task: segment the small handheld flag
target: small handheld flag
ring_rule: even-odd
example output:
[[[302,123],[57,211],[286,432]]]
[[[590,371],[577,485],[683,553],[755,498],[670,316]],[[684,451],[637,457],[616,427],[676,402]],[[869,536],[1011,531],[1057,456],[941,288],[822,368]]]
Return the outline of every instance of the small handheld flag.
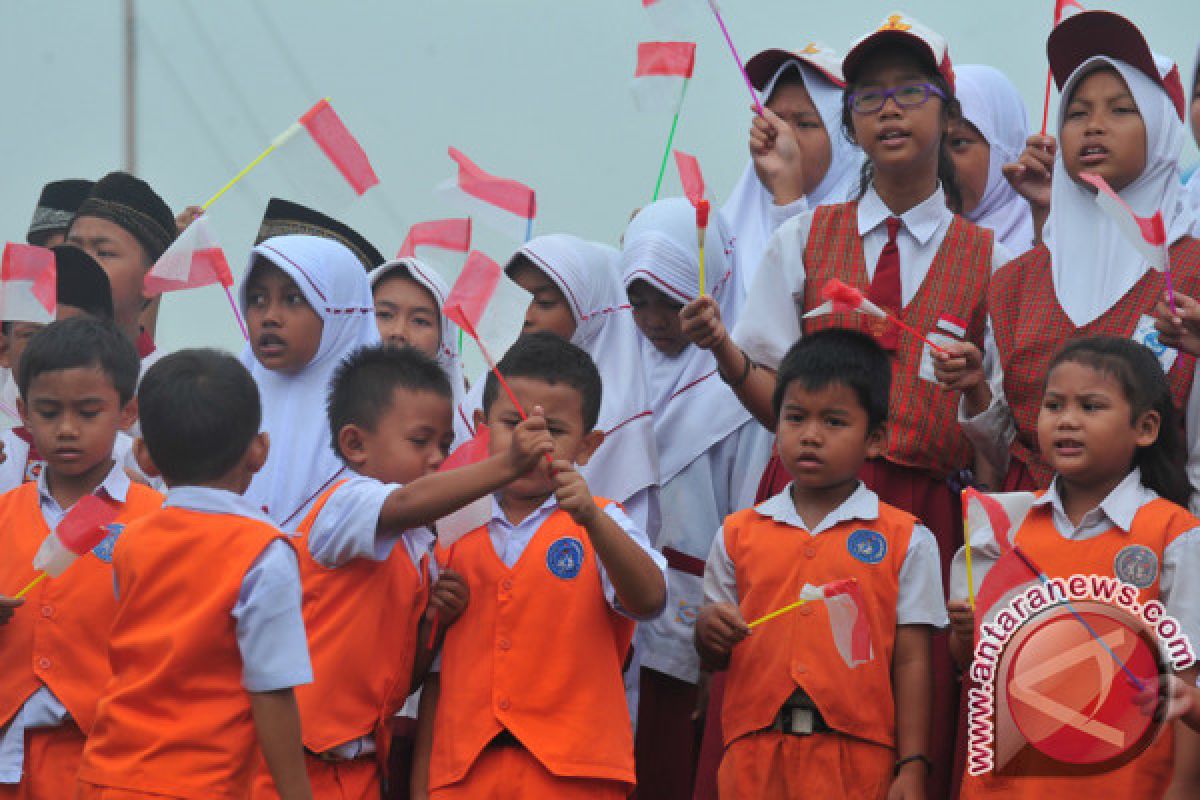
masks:
[[[151,297],[167,292],[197,288],[218,284],[222,286],[244,338],[249,339],[247,328],[231,291],[233,280],[228,262],[211,229],[207,215],[199,215],[176,239],[162,255],[144,279],[144,292]]]
[[[687,83],[694,74],[696,46],[695,42],[640,42],[637,51],[637,62],[632,88],[635,104],[639,111],[667,111],[678,112]]]
[[[710,205],[708,199],[703,199],[696,205],[696,217],[698,248],[699,282],[699,295],[704,297],[706,284],[705,261],[705,241],[710,212]]]
[[[14,596],[19,599],[48,577],[57,578],[79,557],[85,555],[99,545],[109,534],[107,526],[115,520],[118,510],[117,506],[94,495],[84,495],[63,518],[55,529],[43,541],[33,560],[33,567],[42,573]]]
[[[50,249],[19,243],[10,242],[5,245],[0,266],[0,319],[7,321],[22,321],[38,323],[49,323],[54,321],[57,313],[57,265],[54,253]]]
[[[397,255],[398,258],[414,257],[417,247],[435,247],[440,249],[465,253],[470,250],[472,227],[470,218],[434,220],[416,223],[410,229]]]
[[[805,584],[801,590],[799,600],[748,623],[749,628],[753,629],[811,602],[825,601],[830,627],[837,649],[848,667],[853,668],[872,659],[873,651],[871,643],[869,618],[865,614],[865,603],[856,579],[851,578],[831,582],[820,586]]]
[[[708,0],[709,5],[725,39],[752,98],[754,105],[759,116],[763,116],[763,107],[745,68],[742,60],[733,42],[716,0]]]
[[[1081,11],[1087,10],[1076,0],[1055,0],[1055,6],[1053,22],[1053,28],[1061,23],[1068,7],[1073,7]],[[1046,79],[1041,130],[1041,135],[1045,136],[1047,131],[1049,106],[1052,89],[1052,70],[1048,67]]]
[[[697,207],[706,194],[706,187],[701,169],[698,161],[694,156],[679,150],[675,150],[674,154],[684,193],[693,206]]]
[[[1079,177],[1097,190],[1096,201],[1101,210],[1113,221],[1124,236],[1154,269],[1164,273],[1170,305],[1176,308],[1170,265],[1166,230],[1161,210],[1157,211],[1150,217],[1140,217],[1100,175],[1082,172]]]
[[[803,318],[808,319],[832,313],[845,313],[849,312],[860,313],[887,320],[929,345],[933,350],[945,354],[948,350],[934,342],[922,333],[893,314],[889,313],[872,302],[859,290],[836,279],[831,279],[822,287],[821,296],[823,304],[804,314]]]
[[[447,152],[458,168],[456,177],[444,182],[435,190],[435,194],[465,210],[475,219],[517,241],[525,241],[531,237],[532,224],[536,214],[536,196],[533,189],[515,180],[494,176],[484,171],[458,149],[450,147]]]

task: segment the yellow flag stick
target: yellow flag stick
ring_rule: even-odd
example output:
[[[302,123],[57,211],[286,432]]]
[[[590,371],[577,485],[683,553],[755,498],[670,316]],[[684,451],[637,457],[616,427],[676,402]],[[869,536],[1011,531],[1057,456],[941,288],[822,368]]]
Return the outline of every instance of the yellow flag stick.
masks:
[[[240,171],[203,204],[202,208],[206,210],[216,201],[226,193],[252,170],[272,153],[284,144],[303,127],[300,122],[295,122],[286,130],[272,141],[268,147]]]
[[[22,598],[42,582],[48,578],[48,573],[42,572],[34,579],[17,593],[14,597],[14,599],[20,599]]]
[[[747,624],[752,629],[762,624],[800,607],[811,601],[807,599],[802,599],[767,614]]]
[[[710,209],[709,202],[705,199],[701,199],[696,207],[697,236],[699,255],[699,268],[698,272],[699,282],[699,296],[704,297],[706,290],[705,255],[705,241]]]
[[[968,598],[970,609],[975,611],[975,595],[973,577],[968,504],[967,492],[963,489],[961,496],[964,532],[964,548]]]

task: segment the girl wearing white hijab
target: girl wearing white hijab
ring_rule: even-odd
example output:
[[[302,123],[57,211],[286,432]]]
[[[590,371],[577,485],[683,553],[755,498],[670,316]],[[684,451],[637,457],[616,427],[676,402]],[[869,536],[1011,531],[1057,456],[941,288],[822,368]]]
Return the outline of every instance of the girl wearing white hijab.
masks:
[[[640,210],[628,227],[623,240],[622,277],[640,332],[641,359],[648,383],[660,468],[662,525],[656,544],[670,567],[667,610],[657,619],[639,626],[637,641],[642,667],[636,750],[639,794],[659,798],[690,797],[696,759],[693,720],[700,663],[693,645],[695,617],[703,601],[703,568],[715,534],[726,516],[753,503],[759,476],[770,455],[771,435],[750,416],[719,376],[713,354],[690,344],[679,329],[678,309],[700,295],[698,254],[694,208],[683,197],[661,200]],[[706,231],[706,290],[730,316],[740,289],[734,279],[729,241],[719,220]]]
[[[289,235],[270,238],[254,248],[240,292],[240,302],[251,329],[251,340],[240,358],[258,384],[263,408],[262,429],[271,436],[270,454],[264,467],[254,478],[245,496],[285,531],[295,531],[314,500],[347,470],[332,448],[325,412],[329,380],[342,359],[359,348],[379,342],[369,281],[357,257],[345,246],[329,239],[303,235]],[[279,321],[282,314],[266,301],[262,285],[273,271],[284,275],[282,302],[293,305],[302,299],[292,295],[297,290],[320,322],[319,334],[310,324],[306,329],[292,328]],[[304,347],[315,351],[308,362],[286,372],[276,368],[280,350],[298,352]],[[252,308],[263,302],[265,311]]]
[[[842,133],[841,122],[844,83],[839,56],[823,45],[813,42],[797,53],[776,49],[759,52],[746,65],[747,73],[764,98],[764,107],[772,113],[765,120],[755,117],[751,140],[751,159],[718,215],[736,245],[732,263],[743,293],[747,292],[772,234],[784,221],[816,206],[847,201],[858,187],[863,159],[862,151]],[[772,184],[777,174],[798,171],[806,188],[798,198],[776,194],[764,181],[764,174]],[[761,146],[754,132],[766,136],[767,147]],[[780,148],[780,136],[793,140]],[[784,155],[795,152],[794,159],[782,160]]]
[[[1191,89],[1188,96],[1191,98],[1189,115],[1192,135],[1196,143],[1200,147],[1200,100],[1196,100],[1200,95],[1197,91],[1200,86],[1200,47],[1198,47],[1195,62],[1192,73]],[[1193,171],[1187,183],[1193,208],[1200,212],[1200,166],[1197,166]]]
[[[981,65],[955,65],[956,93],[962,107],[962,128],[951,135],[950,145],[964,197],[963,215],[969,220],[994,231],[998,240],[1011,254],[1020,254],[1033,247],[1033,218],[1027,201],[1017,193],[1002,173],[1003,165],[1017,161],[1024,147],[1029,132],[1025,105],[1016,88],[1004,74],[992,67]]]
[[[450,290],[444,279],[431,267],[419,259],[408,257],[389,261],[367,274],[376,301],[377,319],[384,340],[390,343],[416,346],[438,362],[450,381],[455,409],[462,402],[466,389],[458,343],[459,328],[443,314],[444,304]],[[384,334],[385,318],[388,314],[413,313],[414,309],[385,309],[385,299],[378,294],[395,280],[411,282],[418,290],[426,292],[433,305],[432,310],[437,319],[432,322],[436,325],[437,343],[430,349],[415,341],[409,341],[402,336]],[[424,317],[424,308],[417,313]]]
[[[1153,54],[1135,25],[1113,13],[1088,11],[1070,17],[1052,32],[1048,46],[1052,70],[1063,91],[1058,122],[1060,147],[1054,161],[1050,210],[1043,243],[999,270],[992,279],[989,301],[998,374],[990,383],[980,378],[978,351],[952,344],[960,356],[939,366],[939,377],[950,387],[964,391],[960,421],[976,447],[1005,477],[1005,490],[1046,488],[1052,473],[1036,451],[1036,421],[1049,361],[1068,339],[1100,335],[1129,337],[1155,350],[1182,410],[1189,439],[1188,473],[1193,484],[1200,484],[1200,400],[1192,378],[1194,359],[1160,343],[1151,314],[1167,288],[1164,274],[1154,269],[1096,204],[1095,191],[1079,179],[1080,172],[1100,171],[1137,214],[1148,217],[1161,210],[1165,226],[1175,292],[1192,296],[1200,289],[1200,244],[1189,234],[1196,222],[1180,180],[1178,161],[1185,134],[1183,91],[1173,62]],[[1142,172],[1127,176],[1131,145],[1145,147]]]

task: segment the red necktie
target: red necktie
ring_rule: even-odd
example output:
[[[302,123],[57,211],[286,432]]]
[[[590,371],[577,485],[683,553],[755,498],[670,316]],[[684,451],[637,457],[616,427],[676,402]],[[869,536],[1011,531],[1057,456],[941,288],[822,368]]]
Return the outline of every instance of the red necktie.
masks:
[[[897,313],[903,308],[899,254],[897,243],[897,235],[902,223],[898,217],[888,217],[886,221],[888,239],[880,254],[867,295],[868,299],[891,313]],[[895,350],[898,342],[898,330],[894,324],[888,323],[875,334],[881,346],[888,350]]]

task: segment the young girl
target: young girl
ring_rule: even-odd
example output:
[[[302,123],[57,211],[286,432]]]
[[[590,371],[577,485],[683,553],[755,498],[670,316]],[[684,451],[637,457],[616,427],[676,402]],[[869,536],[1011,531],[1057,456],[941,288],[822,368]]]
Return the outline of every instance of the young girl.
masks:
[[[1028,136],[1027,114],[1024,103],[1012,82],[1000,71],[985,65],[959,65],[955,67],[956,93],[962,107],[962,118],[953,126],[949,144],[963,198],[963,214],[969,220],[994,231],[997,239],[1011,254],[1020,254],[1033,247],[1033,222],[1028,202],[1014,190],[1002,173],[1002,166],[1018,159]]]
[[[764,115],[753,117],[750,136],[751,159],[718,215],[736,245],[732,255],[734,271],[743,294],[749,289],[771,235],[787,219],[822,204],[844,202],[851,197],[863,160],[862,151],[841,133],[842,87],[841,57],[822,44],[811,43],[796,53],[775,49],[760,52],[746,63],[747,75],[763,97]]]
[[[1039,451],[1035,428],[1044,377],[1052,354],[1067,340],[1090,335],[1124,336],[1155,348],[1178,407],[1187,409],[1184,419],[1190,440],[1189,471],[1194,482],[1200,465],[1200,399],[1193,385],[1194,358],[1160,345],[1151,315],[1166,286],[1164,274],[1151,267],[1110,218],[1096,207],[1095,190],[1079,178],[1084,172],[1100,175],[1141,216],[1161,211],[1167,235],[1175,292],[1193,297],[1200,288],[1200,245],[1188,233],[1196,223],[1179,180],[1178,160],[1184,136],[1182,88],[1170,62],[1154,56],[1135,25],[1109,12],[1085,12],[1068,18],[1049,36],[1049,60],[1064,97],[1059,113],[1059,154],[1055,156],[1045,242],[998,271],[990,287],[989,308],[995,336],[995,353],[984,359],[976,343],[949,343],[950,357],[936,357],[937,373],[947,387],[963,391],[964,430],[1004,479],[1006,490],[1046,487],[1053,472]],[[980,363],[998,359],[1003,380],[986,380]],[[1022,180],[1026,189],[1037,182],[1030,169]]]
[[[887,451],[866,463],[862,478],[885,502],[917,515],[938,538],[944,571],[962,539],[958,495],[946,481],[972,463],[971,445],[956,427],[955,401],[934,382],[930,348],[918,338],[891,326],[867,326],[867,316],[838,313],[804,320],[804,314],[822,305],[821,289],[833,278],[856,287],[920,332],[982,344],[986,334],[986,293],[991,272],[1009,259],[1002,246],[993,246],[993,233],[950,212],[961,205],[945,140],[958,111],[945,39],[913,19],[894,14],[878,29],[855,43],[842,65],[847,84],[843,115],[845,131],[862,147],[867,159],[857,202],[821,207],[787,222],[774,235],[731,339],[720,319],[718,307],[705,297],[684,308],[684,327],[697,345],[712,349],[724,378],[749,410],[770,429],[776,425],[770,402],[775,383],[774,372],[787,349],[798,337],[834,325],[870,329],[894,355],[893,397]],[[940,691],[935,716],[932,793],[944,794],[951,762],[955,689],[949,659],[935,656],[935,683]],[[763,498],[779,493],[789,478],[774,458],[758,494]]]
[[[1200,522],[1186,510],[1193,491],[1184,470],[1186,452],[1168,382],[1153,352],[1126,338],[1098,337],[1072,341],[1051,361],[1037,420],[1037,436],[1054,477],[1048,490],[1040,493],[1011,539],[1050,578],[1068,578],[1075,574],[1108,575],[1138,587],[1138,604],[1159,600],[1193,643],[1200,634],[1200,585],[1190,577],[1200,553]],[[1128,764],[1103,774],[1068,777],[966,777],[961,798],[1121,797],[1162,798],[1175,773],[1174,797],[1195,797],[1197,789],[1181,779],[1192,768],[1187,759],[1172,761],[1172,737],[1169,731]],[[952,648],[963,667],[970,663],[975,630],[974,616],[967,602],[965,555],[961,550],[954,560],[949,605]],[[971,548],[976,593],[1000,552],[993,531],[972,529]],[[1197,670],[1194,666],[1181,674],[1185,683],[1193,684]],[[991,617],[981,606],[976,612]]]
[[[753,503],[759,475],[770,453],[770,435],[749,415],[718,376],[713,355],[692,345],[680,329],[679,310],[700,295],[699,270],[694,209],[684,198],[668,198],[641,209],[629,225],[623,239],[622,276],[641,339],[641,355],[649,390],[659,462],[662,527],[656,544],[670,567],[667,611],[654,621],[639,626],[636,642],[642,666],[636,749],[639,797],[690,800],[696,760],[695,713],[700,672],[692,637],[696,615],[703,602],[703,568],[715,532],[728,514]],[[720,222],[707,228],[705,292],[726,309],[731,309],[741,289],[728,259],[727,237]]]
[[[284,531],[296,530],[313,501],[346,471],[332,447],[327,427],[321,423],[330,376],[344,357],[362,346],[379,342],[369,282],[360,262],[348,248],[333,240],[305,235],[287,235],[269,239],[254,247],[245,279],[239,291],[251,339],[241,358],[256,380],[262,398],[263,416],[262,429],[271,436],[271,448],[264,468],[256,475],[245,495],[255,508],[260,508]]]

